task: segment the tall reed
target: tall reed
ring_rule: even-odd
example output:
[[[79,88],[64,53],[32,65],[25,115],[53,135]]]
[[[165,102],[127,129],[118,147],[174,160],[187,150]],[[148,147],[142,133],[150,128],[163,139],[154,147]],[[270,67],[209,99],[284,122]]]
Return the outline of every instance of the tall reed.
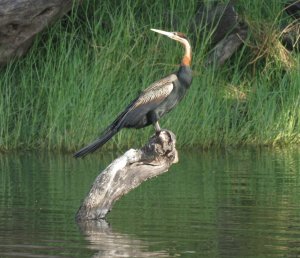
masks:
[[[138,93],[152,82],[177,69],[183,48],[174,42],[151,32],[150,27],[171,30],[175,27],[184,32],[188,31],[188,25],[198,6],[194,3],[173,0],[166,2],[139,0],[117,1],[103,1],[89,0],[79,6],[75,6],[70,14],[39,35],[29,53],[23,59],[14,61],[0,71],[0,150],[44,148],[45,149],[71,151],[96,138],[99,134]],[[178,146],[183,147],[199,146],[203,147],[231,145],[266,145],[300,143],[300,113],[299,74],[294,67],[284,72],[281,64],[273,59],[266,59],[250,64],[256,57],[252,48],[259,48],[256,37],[250,35],[250,41],[222,68],[211,67],[205,69],[204,62],[209,41],[208,37],[202,37],[193,42],[193,60],[194,80],[191,88],[187,95],[177,108],[161,120],[162,127],[174,131],[178,138]],[[273,31],[279,28],[279,24],[286,19],[279,4],[271,0],[266,6],[266,1],[255,0],[237,4],[238,12],[247,11],[246,20],[270,24]],[[153,132],[152,127],[139,130],[123,130],[106,145],[106,149],[140,146]],[[293,55],[293,59],[299,67],[299,57]]]

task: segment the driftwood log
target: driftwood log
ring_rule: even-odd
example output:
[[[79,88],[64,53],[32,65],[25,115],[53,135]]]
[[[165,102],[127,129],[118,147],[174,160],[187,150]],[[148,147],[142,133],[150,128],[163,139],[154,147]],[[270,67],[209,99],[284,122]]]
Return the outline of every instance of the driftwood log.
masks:
[[[219,1],[212,1],[205,4],[200,2],[196,13],[190,25],[190,29],[191,35],[198,34],[202,37],[207,37],[207,31],[210,35],[210,46],[213,47],[235,29],[239,24],[239,16],[234,7],[232,1],[227,2],[229,3],[224,4]]]
[[[72,5],[77,1],[67,0],[63,1],[59,0],[0,0],[0,66],[5,64],[10,60],[14,58],[19,57],[25,54],[32,43],[35,35],[41,31],[50,24],[55,21],[72,8]]]
[[[224,4],[217,1],[213,1],[206,5],[201,1],[195,16],[190,25],[190,35],[198,35],[202,38],[210,35],[208,55],[205,61],[205,66],[212,66],[210,65],[222,66],[239,48],[245,42],[248,35],[248,29],[246,23],[242,22],[234,7],[233,1],[229,1],[228,3]],[[194,41],[199,39],[194,37]]]
[[[215,46],[211,51],[206,60],[205,64],[206,66],[213,65],[220,66],[224,64],[226,60],[230,58],[246,40],[248,35],[248,28],[246,24],[245,24],[240,23],[234,30],[234,31],[225,37],[215,45]]]
[[[178,162],[178,155],[175,146],[176,141],[175,136],[172,132],[164,130],[157,135],[152,136],[147,144],[140,149],[131,149],[126,152],[120,157],[115,160],[101,173],[96,178],[87,196],[80,207],[76,215],[76,220],[79,221],[104,219],[107,214],[111,209],[116,200],[135,188],[148,179],[159,175],[167,171],[172,164]]]

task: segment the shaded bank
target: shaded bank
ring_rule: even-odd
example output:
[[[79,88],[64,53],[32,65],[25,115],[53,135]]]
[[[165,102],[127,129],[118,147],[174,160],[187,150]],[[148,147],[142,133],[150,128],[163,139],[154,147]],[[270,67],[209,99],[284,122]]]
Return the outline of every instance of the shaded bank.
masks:
[[[72,151],[91,141],[128,103],[139,92],[156,79],[173,71],[181,56],[181,46],[170,46],[170,42],[158,38],[149,31],[151,27],[172,30],[173,26],[165,22],[166,12],[179,16],[181,21],[177,26],[180,31],[188,31],[190,19],[195,13],[197,5],[182,1],[147,4],[143,1],[107,2],[88,1],[47,31],[40,35],[27,57],[12,64],[1,70],[0,89],[0,150],[43,148]],[[258,24],[263,24],[264,30],[252,30],[247,43],[221,68],[205,67],[204,62],[210,42],[210,32],[205,30],[194,42],[194,54],[193,59],[194,81],[184,101],[161,122],[162,127],[170,129],[178,136],[178,147],[200,146],[205,147],[231,145],[270,145],[300,143],[299,56],[287,53],[288,60],[292,60],[294,66],[285,66],[278,57],[279,52],[269,50],[276,49],[270,38],[259,37],[266,31],[275,39],[282,23],[290,19],[283,11],[283,6],[273,2],[268,3],[269,8],[265,9],[265,2],[256,0],[237,4],[238,13],[243,13],[252,28],[260,28]],[[119,147],[136,147],[146,140],[151,133],[148,129],[137,131],[123,131],[110,143],[104,147],[108,149]]]

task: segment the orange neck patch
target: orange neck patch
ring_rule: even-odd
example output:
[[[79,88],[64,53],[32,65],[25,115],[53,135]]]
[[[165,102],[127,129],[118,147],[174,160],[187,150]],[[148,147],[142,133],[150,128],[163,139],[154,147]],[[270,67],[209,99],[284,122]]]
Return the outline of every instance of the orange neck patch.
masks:
[[[185,55],[182,60],[181,63],[181,65],[188,66],[190,66],[191,62],[191,58],[189,56]]]

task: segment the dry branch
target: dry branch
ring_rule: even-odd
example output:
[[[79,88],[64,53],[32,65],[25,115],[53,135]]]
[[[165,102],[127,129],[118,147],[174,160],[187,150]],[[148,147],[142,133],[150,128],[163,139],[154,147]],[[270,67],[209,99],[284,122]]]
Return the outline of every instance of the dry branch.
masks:
[[[150,178],[157,176],[167,171],[172,164],[178,162],[178,157],[175,145],[176,140],[175,136],[172,132],[164,130],[158,135],[154,135],[144,147],[137,150],[131,149],[126,152],[120,157],[115,160],[101,173],[96,178],[91,188],[89,193],[80,207],[76,215],[76,221],[89,220],[97,220],[105,218],[106,214],[112,209],[114,202],[127,193],[137,187],[143,182]]]

